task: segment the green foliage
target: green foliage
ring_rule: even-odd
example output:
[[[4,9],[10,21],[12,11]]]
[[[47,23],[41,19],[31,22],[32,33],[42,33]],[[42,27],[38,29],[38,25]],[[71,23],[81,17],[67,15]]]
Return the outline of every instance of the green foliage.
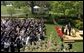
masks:
[[[21,8],[23,9],[23,13],[29,13],[30,11],[28,7],[26,6]]]
[[[15,8],[13,6],[9,6],[9,8],[7,8],[7,12],[11,17],[15,12]]]
[[[83,22],[79,20],[76,20],[75,22],[74,20],[74,24],[76,28],[83,30]]]
[[[74,6],[75,9],[77,14],[83,14],[83,1],[76,1],[73,6]]]
[[[79,14],[83,14],[83,1],[52,1],[50,4],[51,8],[50,13],[51,11],[51,14],[59,15],[60,16],[64,15],[65,16],[73,16]]]
[[[2,5],[1,6],[1,14],[7,14],[7,10],[9,7]]]
[[[29,7],[25,6],[26,7],[21,7],[22,9],[22,11],[26,17],[27,13],[29,16],[31,13],[31,9]]]
[[[20,7],[28,6],[27,3],[27,1],[13,1],[13,6],[17,8],[22,8]]]
[[[45,1],[33,1],[35,5],[41,6],[40,7],[47,7],[49,11],[49,13],[46,13],[46,14],[49,14],[50,13],[50,14],[53,14],[57,16],[76,16],[77,14],[80,14],[80,15],[83,14],[83,1],[47,1],[45,2]],[[24,7],[25,10],[24,10],[24,13],[27,13],[27,6],[29,8],[28,10],[30,9],[31,6],[32,5],[31,2],[28,1],[10,1],[9,3],[11,2],[15,8],[23,8]],[[28,11],[29,12],[29,11]],[[53,16],[53,15],[52,16]],[[79,17],[80,17],[80,16]]]

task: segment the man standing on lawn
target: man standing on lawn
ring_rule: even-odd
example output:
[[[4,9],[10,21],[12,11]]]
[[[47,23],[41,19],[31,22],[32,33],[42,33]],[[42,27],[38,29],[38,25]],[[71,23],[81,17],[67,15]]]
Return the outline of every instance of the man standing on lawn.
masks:
[[[68,27],[69,33],[69,37],[71,34],[70,35],[71,32],[71,25],[69,21]]]

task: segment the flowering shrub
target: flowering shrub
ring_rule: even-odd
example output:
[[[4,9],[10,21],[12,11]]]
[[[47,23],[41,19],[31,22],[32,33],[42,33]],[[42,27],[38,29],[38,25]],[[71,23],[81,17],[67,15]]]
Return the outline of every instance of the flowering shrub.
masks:
[[[57,33],[59,37],[63,38],[63,34],[61,28],[62,27],[56,26],[55,28]]]
[[[53,44],[54,42],[52,42],[50,47],[48,47],[48,42],[50,41],[43,41],[39,42],[40,44],[39,46],[37,41],[35,46],[34,44],[32,45],[26,46],[24,50],[22,49],[21,48],[22,52],[74,52],[72,51],[74,50],[70,51],[69,49],[65,49],[65,51],[61,50],[61,48],[62,46],[58,44],[55,45]],[[67,46],[63,47],[66,48],[66,47]],[[55,43],[56,43],[57,42],[55,42]],[[42,45],[42,46],[41,47],[41,45]]]
[[[83,22],[79,20],[74,20],[73,22],[75,23],[73,23],[76,28],[82,30],[83,30]]]

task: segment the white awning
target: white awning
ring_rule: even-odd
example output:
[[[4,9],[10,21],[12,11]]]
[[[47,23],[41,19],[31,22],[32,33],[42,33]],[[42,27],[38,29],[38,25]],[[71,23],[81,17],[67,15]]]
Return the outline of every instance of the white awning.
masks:
[[[34,8],[41,8],[38,6],[34,6]]]

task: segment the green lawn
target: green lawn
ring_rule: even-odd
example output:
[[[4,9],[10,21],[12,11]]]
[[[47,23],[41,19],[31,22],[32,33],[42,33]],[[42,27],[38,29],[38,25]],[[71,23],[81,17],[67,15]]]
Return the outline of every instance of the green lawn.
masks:
[[[1,5],[1,14],[8,14],[7,9],[10,7],[6,6]],[[15,14],[21,14],[23,12],[20,10],[15,10]]]
[[[24,50],[25,52],[29,52],[30,51],[30,52],[49,52],[50,51],[50,52],[53,52],[53,51],[55,52],[56,51],[57,53],[56,46],[55,45],[53,45],[53,42],[51,43],[52,45],[50,47],[45,47],[45,45],[49,45],[46,43],[46,40],[48,39],[49,40],[51,32],[54,32],[52,33],[52,38],[51,39],[52,39],[52,41],[56,41],[57,44],[60,44],[61,42],[60,38],[58,37],[57,33],[56,34],[55,27],[56,25],[53,24],[45,24],[46,25],[46,28],[47,30],[46,30],[47,35],[46,35],[47,38],[44,43],[41,43],[41,45],[39,45],[37,44],[37,46],[33,45],[33,47],[31,46],[26,47],[25,50]],[[73,49],[72,50],[77,52],[83,52],[83,42],[76,42],[71,44],[73,44],[73,47],[72,47]],[[20,49],[23,50],[24,48]],[[37,49],[38,46],[39,48]],[[55,49],[53,50],[54,47]],[[36,47],[36,49],[34,49]],[[43,45],[41,46],[41,45]],[[43,48],[45,48],[43,49]],[[50,48],[51,48],[51,49]]]
[[[46,34],[47,40],[50,38],[50,34],[53,35],[51,37],[52,41],[56,41],[58,44],[62,42],[61,41],[57,34],[55,30],[55,26],[57,25],[51,24],[45,24],[46,26],[46,30],[47,28],[46,32],[47,36]],[[83,52],[83,42],[76,42],[74,43],[73,44],[73,50],[74,50],[78,52]],[[7,14],[7,8],[9,7],[3,6],[1,6],[1,14]],[[22,13],[20,11],[16,11],[18,13]],[[51,33],[52,33],[53,34],[51,34]]]
[[[78,52],[83,52],[83,41],[79,42],[77,42],[73,43],[73,50],[77,51]]]
[[[9,7],[1,5],[1,14],[7,14],[7,8]]]
[[[45,24],[46,26],[47,31],[46,29],[46,31],[47,35],[46,35],[49,39],[49,37],[51,33],[52,32],[53,32],[52,36],[54,41],[55,41],[59,44],[61,41],[57,34],[55,30],[55,26],[57,25],[51,24]],[[83,41],[78,41],[80,42],[76,41],[76,42],[71,44],[73,44],[73,50],[79,52],[83,52]]]
[[[61,40],[58,36],[55,30],[55,26],[57,25],[51,24],[45,24],[46,26],[46,30],[47,28],[46,33],[48,35],[46,35],[49,39],[51,32],[52,34],[52,41],[56,41],[58,43],[62,42],[61,41]]]

